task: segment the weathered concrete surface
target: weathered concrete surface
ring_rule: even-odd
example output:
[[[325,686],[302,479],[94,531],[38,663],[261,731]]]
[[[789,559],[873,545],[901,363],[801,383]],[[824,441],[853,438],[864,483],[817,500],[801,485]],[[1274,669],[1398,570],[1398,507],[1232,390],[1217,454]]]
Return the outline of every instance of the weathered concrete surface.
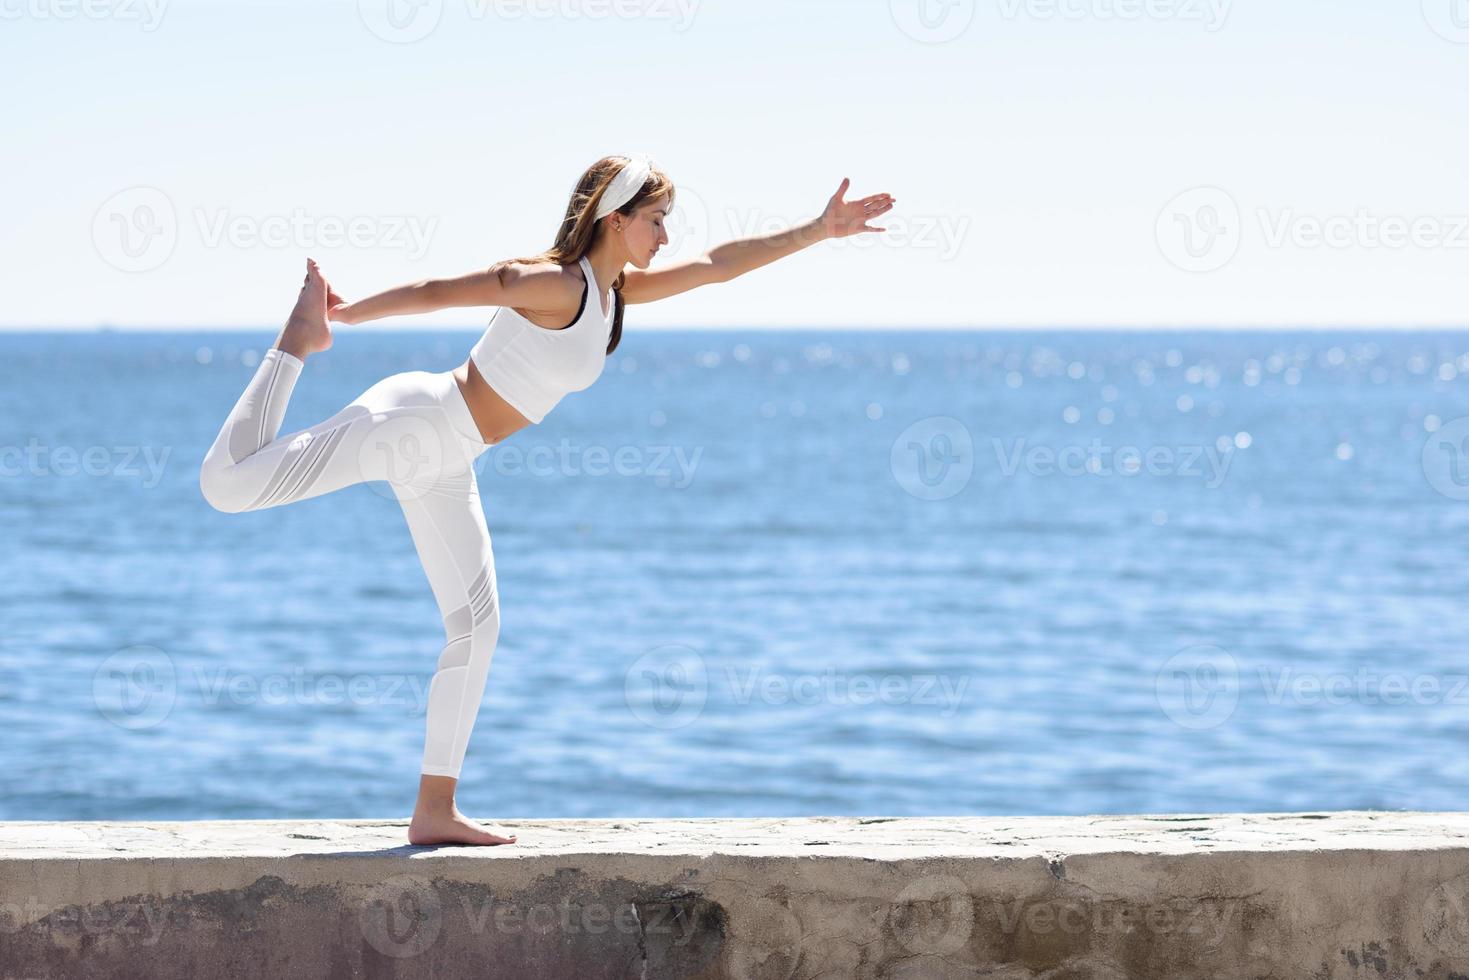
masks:
[[[391,820],[140,823],[0,823],[0,980],[27,978],[557,978],[894,978],[1015,980],[1421,978],[1469,977],[1469,814],[1354,813],[1048,818],[876,818],[514,821],[518,844],[494,849],[407,847],[404,822]]]

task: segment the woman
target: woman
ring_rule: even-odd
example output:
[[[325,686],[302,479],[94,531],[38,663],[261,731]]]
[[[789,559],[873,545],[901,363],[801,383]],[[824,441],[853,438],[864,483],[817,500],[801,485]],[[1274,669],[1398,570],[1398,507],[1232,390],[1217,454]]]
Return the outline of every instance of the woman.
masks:
[[[533,258],[510,260],[459,278],[422,281],[345,304],[308,258],[306,280],[290,317],[227,418],[200,469],[201,492],[213,507],[231,513],[274,507],[368,480],[388,481],[402,507],[445,625],[446,641],[430,685],[419,795],[407,834],[411,843],[507,844],[517,839],[491,833],[462,815],[454,803],[455,788],[501,626],[492,551],[473,465],[482,452],[530,423],[539,423],[563,395],[591,386],[620,340],[624,305],[650,302],[736,277],[824,239],[885,230],[866,225],[895,203],[886,193],[845,203],[846,178],[818,218],[786,232],[724,244],[698,259],[654,272],[647,266],[668,238],[664,222],[674,202],[674,184],[646,155],[605,157],[578,180],[554,246]],[[338,413],[308,429],[277,437],[287,403],[307,357],[332,346],[331,320],[351,324],[392,316],[471,306],[500,307],[466,361],[451,372],[402,372],[376,383]]]

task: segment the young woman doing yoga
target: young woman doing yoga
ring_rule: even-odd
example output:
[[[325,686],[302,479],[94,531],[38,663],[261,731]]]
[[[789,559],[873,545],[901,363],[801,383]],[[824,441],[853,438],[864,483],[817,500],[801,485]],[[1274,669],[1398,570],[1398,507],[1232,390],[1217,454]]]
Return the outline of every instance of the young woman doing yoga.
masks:
[[[399,501],[443,620],[446,638],[430,685],[418,798],[407,833],[411,844],[508,844],[517,839],[492,833],[459,813],[453,796],[499,634],[500,616],[492,551],[474,469],[478,456],[527,425],[541,422],[562,396],[591,386],[620,342],[625,304],[648,303],[742,275],[822,240],[884,230],[865,223],[891,209],[894,200],[886,194],[845,202],[846,178],[820,216],[786,231],[722,244],[700,257],[652,272],[648,265],[669,238],[665,226],[675,198],[674,184],[646,155],[605,157],[588,168],[576,184],[553,247],[534,257],[505,261],[458,278],[424,280],[349,303],[336,295],[312,259],[294,309],[223,424],[200,469],[201,492],[213,507],[228,514],[276,507],[366,481],[386,481]],[[279,436],[288,401],[308,357],[328,349],[334,341],[330,321],[348,324],[451,307],[499,307],[464,363],[447,372],[399,372],[372,385],[335,415],[307,428]]]

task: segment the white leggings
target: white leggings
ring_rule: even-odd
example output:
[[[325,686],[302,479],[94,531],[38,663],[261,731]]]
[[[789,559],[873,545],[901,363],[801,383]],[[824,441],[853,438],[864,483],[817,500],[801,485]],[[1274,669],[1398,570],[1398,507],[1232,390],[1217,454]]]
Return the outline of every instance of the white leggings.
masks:
[[[491,543],[479,497],[473,461],[487,449],[451,372],[408,371],[377,382],[335,415],[308,428],[276,438],[292,391],[304,364],[295,356],[273,347],[267,351],[203,461],[199,478],[203,495],[214,508],[229,513],[263,509],[317,496],[363,481],[386,481],[399,501],[444,622],[446,640],[430,685],[421,773],[458,778],[498,640],[500,617]]]

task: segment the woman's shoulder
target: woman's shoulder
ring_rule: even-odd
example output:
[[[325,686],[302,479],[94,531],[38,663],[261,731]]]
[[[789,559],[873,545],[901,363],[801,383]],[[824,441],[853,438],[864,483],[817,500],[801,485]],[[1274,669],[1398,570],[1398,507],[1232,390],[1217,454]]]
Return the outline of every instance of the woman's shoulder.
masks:
[[[534,308],[549,309],[578,304],[588,284],[579,263],[563,264],[546,260],[533,262],[510,261],[502,264],[501,278],[507,288],[516,294],[516,305]]]

